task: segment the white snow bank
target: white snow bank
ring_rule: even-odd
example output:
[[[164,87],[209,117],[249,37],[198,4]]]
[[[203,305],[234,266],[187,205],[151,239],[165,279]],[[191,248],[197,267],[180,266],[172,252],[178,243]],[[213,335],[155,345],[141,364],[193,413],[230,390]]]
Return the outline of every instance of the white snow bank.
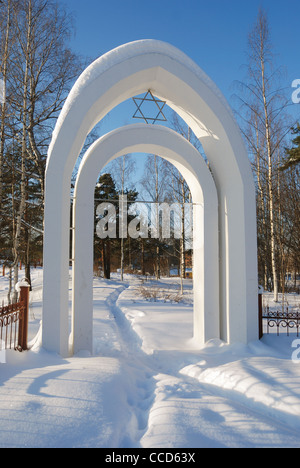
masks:
[[[56,356],[40,351],[40,353],[29,353],[17,354],[13,352],[7,352],[7,365],[1,366],[0,389],[1,398],[0,405],[0,424],[1,430],[0,447],[33,447],[37,448],[50,447],[111,447],[118,446],[126,436],[127,427],[131,417],[130,407],[127,403],[127,377],[122,369],[119,360],[112,358],[82,358],[78,357],[67,360],[63,360]]]
[[[255,409],[251,410],[233,398],[212,392],[208,388],[174,377],[159,374],[156,395],[156,399],[151,409],[149,419],[149,427],[141,441],[143,447],[168,448],[176,447],[187,448],[195,447],[208,448],[265,448],[288,447],[299,447],[300,443],[297,433],[281,423],[276,422],[265,413]]]
[[[214,364],[203,361],[186,367],[181,370],[182,374],[192,377],[202,384],[209,384],[215,394],[227,395],[231,399],[242,404],[248,408],[279,420],[296,429],[300,429],[300,405],[299,366],[295,365],[291,359],[282,359],[282,357],[275,357],[268,355],[256,355],[251,353],[251,346],[247,349],[243,350],[227,363],[218,365],[218,358]],[[292,348],[290,342],[290,358]],[[258,345],[255,351],[259,351]],[[225,353],[227,358],[229,353]]]
[[[41,312],[42,270],[33,270],[33,290],[30,296],[31,311],[29,329],[35,345],[30,352],[20,353],[13,351],[6,352],[6,363],[0,365],[0,447],[93,447],[116,448],[142,447],[157,448],[237,447],[300,447],[298,432],[300,424],[300,366],[291,360],[293,336],[268,336],[247,346],[238,344],[230,346],[219,340],[212,340],[202,349],[197,349],[192,339],[192,322],[193,308],[189,301],[178,304],[161,300],[157,302],[147,302],[138,293],[139,283],[135,277],[126,276],[124,284],[115,275],[111,281],[94,279],[94,357],[85,353],[66,359],[41,349],[39,331]],[[175,279],[166,279],[158,283],[159,288],[169,290]],[[0,278],[0,296],[6,294],[7,278]],[[191,283],[186,280],[187,296],[191,295]]]

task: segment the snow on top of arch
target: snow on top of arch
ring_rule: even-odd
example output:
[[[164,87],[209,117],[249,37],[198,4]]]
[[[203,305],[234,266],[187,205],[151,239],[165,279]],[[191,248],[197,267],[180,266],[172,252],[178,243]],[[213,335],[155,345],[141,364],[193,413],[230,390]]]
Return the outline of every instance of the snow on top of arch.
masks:
[[[58,120],[55,131],[57,133],[65,117],[70,109],[74,104],[77,98],[82,92],[86,88],[96,79],[102,74],[114,66],[140,55],[151,54],[155,53],[167,56],[188,68],[218,97],[229,113],[233,116],[230,106],[217,86],[199,66],[195,62],[179,49],[165,42],[157,40],[147,39],[132,42],[122,45],[106,53],[97,59],[86,68],[75,83],[65,103]]]
[[[214,91],[217,87],[213,82],[199,66],[182,51],[168,43],[162,41],[148,39],[131,42],[120,46],[108,52],[94,61],[83,73],[79,78],[77,83],[78,89],[83,88],[101,74],[110,68],[131,58],[136,56],[155,53],[167,56],[183,64],[192,71]]]

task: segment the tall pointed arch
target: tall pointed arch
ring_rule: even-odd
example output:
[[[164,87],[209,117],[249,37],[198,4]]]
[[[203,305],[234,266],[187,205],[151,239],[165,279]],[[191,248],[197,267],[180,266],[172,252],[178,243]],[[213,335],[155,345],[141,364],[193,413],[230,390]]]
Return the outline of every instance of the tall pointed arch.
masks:
[[[43,335],[43,346],[64,355],[68,354],[68,292],[70,184],[72,171],[88,133],[107,113],[124,100],[151,89],[153,94],[163,100],[183,118],[201,141],[210,165],[218,194],[219,214],[220,287],[221,337],[228,342],[241,341],[245,343],[257,338],[257,278],[255,190],[249,162],[240,132],[227,103],[217,88],[201,69],[183,53],[169,44],[153,40],[145,40],[126,44],[106,54],[89,66],[79,78],[70,93],[56,125],[49,151],[46,172],[44,258]]]

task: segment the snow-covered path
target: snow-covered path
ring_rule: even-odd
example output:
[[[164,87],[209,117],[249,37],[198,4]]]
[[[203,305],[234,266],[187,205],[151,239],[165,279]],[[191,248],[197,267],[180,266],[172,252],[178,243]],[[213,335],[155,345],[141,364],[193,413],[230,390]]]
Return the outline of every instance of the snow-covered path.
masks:
[[[139,361],[152,370],[155,387],[153,402],[149,415],[147,430],[141,440],[141,447],[179,447],[183,448],[196,447],[300,447],[300,442],[297,435],[300,428],[300,408],[299,369],[291,360],[281,359],[282,356],[273,350],[274,356],[269,356],[270,348],[259,342],[247,347],[242,345],[228,346],[218,341],[212,342],[203,350],[195,350],[188,333],[182,326],[187,324],[188,320],[178,324],[183,336],[172,341],[173,349],[170,349],[171,338],[163,340],[167,330],[160,331],[158,324],[165,324],[162,315],[169,318],[169,304],[163,313],[164,305],[160,304],[156,313],[159,317],[156,322],[154,310],[151,319],[153,330],[149,331],[149,305],[134,300],[134,310],[131,303],[136,294],[136,287],[132,286],[123,292],[118,302],[122,310],[132,322],[133,327],[138,330],[143,346],[149,353],[147,361],[143,355]],[[151,345],[160,343],[161,349],[150,349],[151,337],[154,329]],[[165,321],[172,336],[172,325]],[[192,332],[192,322],[190,322],[190,336]],[[293,390],[291,394],[291,383]]]
[[[300,367],[291,361],[291,339],[266,337],[263,342],[256,342],[247,347],[242,345],[228,346],[219,341],[210,342],[203,350],[196,349],[191,339],[192,327],[192,307],[190,303],[178,304],[161,301],[157,303],[146,302],[137,292],[138,282],[132,278],[122,285],[117,279],[110,281],[94,280],[94,356],[84,353],[66,360],[40,349],[38,340],[30,353],[7,352],[7,363],[0,366],[0,447],[94,447],[117,448],[133,447],[170,448],[213,447],[299,447],[300,411]],[[32,300],[31,329],[37,329],[40,310],[40,277],[37,276]],[[3,279],[2,290],[6,287]]]

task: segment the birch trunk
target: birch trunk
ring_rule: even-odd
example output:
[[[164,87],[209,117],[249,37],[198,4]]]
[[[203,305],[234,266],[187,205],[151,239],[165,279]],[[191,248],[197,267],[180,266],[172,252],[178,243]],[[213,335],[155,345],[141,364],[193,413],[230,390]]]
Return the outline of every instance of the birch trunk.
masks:
[[[124,194],[125,174],[125,163],[126,163],[125,159],[125,155],[123,155],[122,160],[121,179],[121,186],[122,204],[121,208],[122,216],[123,216],[124,209],[123,205],[124,201],[123,196],[124,198]],[[120,233],[121,237],[121,280],[123,283],[124,277],[124,240],[123,233],[124,232]]]
[[[278,277],[276,265],[276,235],[275,230],[274,207],[273,175],[273,169],[272,152],[271,141],[270,128],[267,99],[266,94],[265,67],[264,55],[262,52],[261,57],[261,70],[262,86],[263,100],[265,120],[265,130],[267,147],[268,169],[268,187],[269,209],[270,234],[271,238],[271,258],[273,279],[274,299],[275,302],[278,302]],[[261,49],[263,50],[264,45],[265,44],[261,43]]]
[[[160,239],[160,234],[159,236],[160,231],[159,220],[159,187],[158,189],[159,182],[158,178],[159,176],[158,171],[158,167],[157,156],[154,157],[155,171],[155,192],[156,212],[156,222],[157,226],[156,226],[158,234],[158,238]],[[160,250],[159,241],[158,244],[156,248],[156,279],[159,280],[161,276],[160,265]]]
[[[12,1],[8,0],[7,5],[7,15],[5,37],[2,64],[2,69],[3,91],[3,100],[1,116],[0,139],[0,207],[2,206],[3,190],[3,168],[4,158],[5,136],[5,125],[7,108],[6,97],[7,72],[8,68],[9,42],[10,29],[11,17],[11,2]]]
[[[186,275],[186,268],[185,247],[185,206],[186,200],[184,182],[185,182],[182,176],[180,176],[181,178],[180,182],[181,186],[182,197],[181,212],[181,229],[180,250],[180,267],[181,289],[181,294],[183,294],[183,280],[185,279]]]
[[[14,290],[18,281],[18,270],[17,266],[19,262],[20,252],[21,229],[23,217],[25,211],[26,193],[26,169],[25,165],[26,161],[26,148],[27,140],[26,136],[27,124],[27,95],[29,78],[30,56],[30,44],[32,13],[32,7],[31,0],[28,2],[26,42],[24,49],[24,55],[25,53],[24,61],[25,65],[23,81],[23,95],[22,118],[22,134],[21,157],[21,170],[20,193],[20,201],[16,219],[16,229],[13,243],[14,275],[14,285],[13,300],[17,301],[17,292]]]

